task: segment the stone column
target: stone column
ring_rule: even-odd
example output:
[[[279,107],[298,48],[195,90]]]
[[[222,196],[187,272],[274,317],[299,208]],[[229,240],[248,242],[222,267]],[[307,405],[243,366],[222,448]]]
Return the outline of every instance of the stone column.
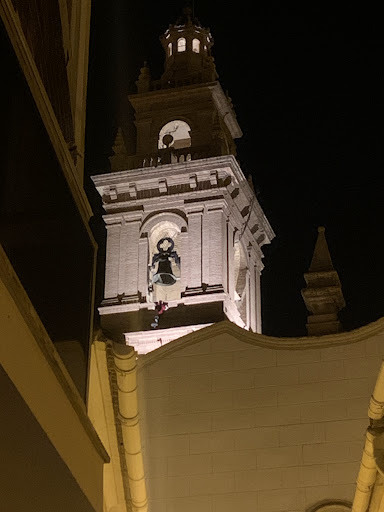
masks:
[[[106,253],[105,286],[104,287],[104,299],[109,299],[117,297],[118,293],[119,273],[120,234],[122,218],[108,218],[107,216],[104,218],[107,230]]]
[[[250,308],[249,327],[253,332],[257,332],[256,309],[256,278],[257,271],[254,255],[251,253],[252,249],[251,247],[247,250],[249,251],[249,255],[248,259],[249,263],[249,288],[250,292],[249,299]]]
[[[213,210],[209,210],[206,215],[209,229],[206,231],[208,232],[207,249],[204,248],[204,252],[209,253],[208,264],[209,273],[207,282],[211,286],[225,286],[227,270],[227,235],[226,231],[227,225],[223,210],[220,206],[219,208]],[[203,261],[203,270],[204,268],[204,259]]]
[[[139,237],[141,220],[136,217],[125,217],[125,223],[123,226],[120,242],[120,258],[119,281],[119,285],[120,293],[124,293],[126,296],[137,297],[138,293],[139,260]]]
[[[148,266],[149,263],[148,258],[148,238],[147,234],[144,235],[139,240],[139,257],[138,280],[138,291],[142,299],[148,295],[148,277],[149,273]]]
[[[246,272],[246,283],[245,287],[246,291],[246,324],[248,330],[250,328],[251,320],[251,303],[250,282],[250,272],[249,265]]]
[[[208,213],[205,209],[202,219],[202,252],[201,256],[202,266],[202,283],[206,285],[210,285],[210,238],[211,234],[210,223],[210,218]]]
[[[234,301],[235,282],[234,281],[234,227],[228,218],[227,220],[227,277],[225,290],[228,294],[231,300]]]
[[[189,244],[188,245],[189,237],[188,232],[185,231],[180,233],[179,237],[180,241],[180,271],[181,269],[180,276],[180,292],[183,293],[188,285],[190,276],[190,269],[191,263],[188,250]]]
[[[143,155],[147,155],[154,152],[152,145],[150,145],[151,137],[151,127],[152,119],[141,119],[136,119],[137,133],[137,154]],[[156,142],[156,147],[155,152],[157,148],[157,140]]]
[[[197,209],[187,212],[188,218],[188,229],[189,265],[189,272],[188,288],[201,288],[202,282],[202,218],[203,208]]]
[[[258,333],[262,333],[262,327],[261,304],[261,270],[259,265],[255,265],[255,293],[256,305],[255,303],[256,311],[256,332]]]

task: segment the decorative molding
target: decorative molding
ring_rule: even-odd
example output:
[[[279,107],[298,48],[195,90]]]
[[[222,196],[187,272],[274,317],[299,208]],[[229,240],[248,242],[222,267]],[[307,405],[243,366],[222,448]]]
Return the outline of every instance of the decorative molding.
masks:
[[[92,244],[96,247],[96,243],[89,227],[88,223],[93,213],[86,195],[83,188],[77,177],[77,171],[61,130],[30,49],[25,37],[18,15],[13,6],[11,0],[2,0],[0,3],[0,14],[26,80],[50,139],[60,165],[72,194],[73,198],[81,216]]]
[[[137,511],[146,512],[148,508],[147,499],[146,483],[143,459],[138,406],[137,389],[137,354],[135,350],[125,345],[115,343],[108,341],[108,346],[109,357],[113,356],[113,364],[116,377],[115,386],[117,390],[117,419],[121,430],[123,454],[127,471],[127,478],[125,479],[129,484],[129,494],[133,509]]]
[[[310,337],[282,338],[268,336],[261,334],[248,331],[227,320],[222,321],[211,325],[197,332],[192,333],[180,338],[148,355],[142,360],[142,364],[149,364],[155,360],[177,351],[224,334],[229,334],[236,338],[241,342],[260,347],[278,350],[307,350],[339,346],[352,344],[363,341],[376,335],[384,335],[384,317],[377,321],[355,330],[341,333]]]

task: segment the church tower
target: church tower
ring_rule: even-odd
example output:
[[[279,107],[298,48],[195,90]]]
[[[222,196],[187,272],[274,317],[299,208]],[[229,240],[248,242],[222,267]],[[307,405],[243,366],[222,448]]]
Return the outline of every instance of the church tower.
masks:
[[[104,299],[99,309],[102,329],[113,337],[134,346],[138,353],[146,353],[185,334],[227,318],[239,326],[254,332],[261,332],[261,314],[260,275],[263,268],[261,247],[272,240],[274,234],[255,196],[236,159],[235,140],[242,135],[230,100],[220,85],[211,51],[213,39],[208,28],[203,28],[188,9],[160,38],[165,54],[164,72],[159,80],[152,80],[147,63],[141,70],[137,83],[137,93],[128,97],[134,109],[137,138],[135,154],[128,154],[122,130],[118,130],[111,159],[111,173],[94,176],[93,180],[103,202],[107,232],[106,265]]]

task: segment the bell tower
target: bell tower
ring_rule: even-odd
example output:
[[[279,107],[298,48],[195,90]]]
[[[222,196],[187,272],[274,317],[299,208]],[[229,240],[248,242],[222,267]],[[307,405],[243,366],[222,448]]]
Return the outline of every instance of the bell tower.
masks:
[[[112,336],[134,346],[138,353],[145,353],[188,333],[226,318],[246,329],[261,333],[261,314],[260,275],[263,267],[261,246],[272,241],[274,234],[255,196],[236,159],[235,139],[242,135],[230,98],[222,91],[211,52],[213,41],[210,31],[193,18],[190,9],[185,9],[182,16],[159,37],[165,53],[164,71],[160,79],[153,80],[147,63],[142,67],[137,82],[137,93],[128,97],[135,111],[136,149],[134,154],[128,153],[122,128],[118,130],[111,158],[111,173],[94,176],[93,180],[103,202],[107,232],[106,265],[104,299],[99,309],[102,328]]]

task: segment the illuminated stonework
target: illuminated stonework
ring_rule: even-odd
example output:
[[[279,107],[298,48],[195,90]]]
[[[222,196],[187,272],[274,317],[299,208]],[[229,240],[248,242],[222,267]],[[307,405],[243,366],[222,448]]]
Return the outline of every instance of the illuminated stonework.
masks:
[[[203,28],[187,7],[181,17],[160,37],[165,53],[165,68],[160,80],[152,80],[148,65],[142,66],[137,84],[137,93],[128,96],[135,113],[136,141],[135,154],[129,154],[122,130],[118,130],[111,158],[111,173],[93,177],[94,182],[103,202],[107,232],[106,265],[104,299],[99,310],[103,329],[115,338],[133,345],[140,355],[205,326],[227,319],[245,329],[261,333],[261,304],[260,275],[263,268],[261,247],[272,240],[274,233],[236,159],[235,139],[242,136],[231,101],[221,88],[211,52],[213,41],[209,29]],[[174,247],[169,254],[158,248],[166,239]]]
[[[159,133],[159,137],[158,148],[161,149],[172,147],[176,149],[179,148],[191,147],[190,129],[189,125],[185,121],[179,120],[175,120],[167,123],[162,127]]]
[[[159,329],[186,327],[190,330],[227,318],[238,325],[256,332],[261,332],[260,274],[263,267],[261,246],[272,239],[273,232],[237,162],[232,155],[207,159],[96,176],[94,182],[103,200],[107,230],[107,253],[104,300],[99,310],[104,330],[112,332],[125,325],[125,338],[129,332],[150,331],[156,312],[156,302],[167,302],[168,309],[159,320]],[[180,259],[180,266],[171,264],[178,280],[171,286],[154,285],[152,264],[159,240],[169,237]],[[159,337],[153,332],[153,343]]]

